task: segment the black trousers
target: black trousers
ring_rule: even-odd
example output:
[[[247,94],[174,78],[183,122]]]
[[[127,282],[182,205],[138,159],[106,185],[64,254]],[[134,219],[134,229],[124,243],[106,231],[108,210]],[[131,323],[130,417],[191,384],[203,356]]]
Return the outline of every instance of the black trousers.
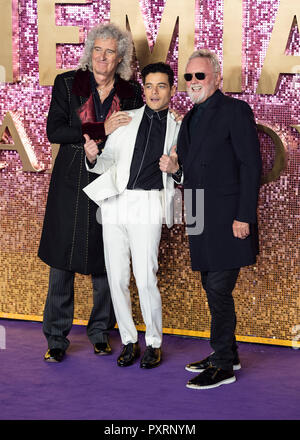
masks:
[[[234,356],[237,354],[237,348],[235,336],[236,318],[234,300],[232,294],[239,274],[240,268],[225,271],[209,272],[201,272],[202,285],[206,292],[209,307],[211,315],[211,328],[210,343],[214,352],[211,358],[213,365],[226,370],[232,369]]]
[[[70,342],[67,338],[72,326],[74,314],[74,283],[75,273],[50,267],[49,288],[44,311],[43,324],[43,331],[48,343],[48,348],[60,348],[64,350],[68,348]],[[106,274],[102,275],[92,275],[93,293],[93,306],[87,327],[87,335],[92,344],[100,342],[107,342],[108,338],[109,332],[115,325],[116,321],[111,300],[110,291]]]

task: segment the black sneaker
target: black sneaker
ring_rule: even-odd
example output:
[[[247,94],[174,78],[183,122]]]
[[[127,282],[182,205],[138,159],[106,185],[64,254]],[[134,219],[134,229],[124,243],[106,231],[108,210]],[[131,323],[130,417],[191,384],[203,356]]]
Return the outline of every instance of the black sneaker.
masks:
[[[235,382],[236,378],[232,370],[225,370],[212,366],[210,366],[198,375],[192,379],[187,383],[186,387],[194,389],[209,389],[217,387],[221,385],[228,384]]]
[[[211,357],[213,353],[211,353],[208,357],[200,361],[192,363],[186,365],[185,369],[188,371],[195,373],[200,373],[204,371],[207,367],[212,366]],[[238,354],[237,352],[233,361],[233,370],[236,371],[241,369],[241,366]]]

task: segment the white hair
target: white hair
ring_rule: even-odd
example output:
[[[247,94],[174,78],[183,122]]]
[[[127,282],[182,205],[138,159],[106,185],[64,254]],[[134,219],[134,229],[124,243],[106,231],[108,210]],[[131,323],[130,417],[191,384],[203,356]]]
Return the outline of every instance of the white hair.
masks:
[[[187,65],[192,59],[197,58],[208,58],[211,63],[213,67],[213,69],[215,73],[219,73],[221,72],[221,68],[217,55],[213,52],[207,49],[201,49],[191,53],[193,54],[189,57]]]

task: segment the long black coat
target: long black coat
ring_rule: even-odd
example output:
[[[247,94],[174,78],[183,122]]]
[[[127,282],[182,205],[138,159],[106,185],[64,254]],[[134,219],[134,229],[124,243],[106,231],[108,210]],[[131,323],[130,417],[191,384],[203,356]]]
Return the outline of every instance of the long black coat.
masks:
[[[84,274],[96,274],[105,272],[102,238],[102,227],[96,222],[96,215],[97,205],[86,196],[82,189],[98,176],[87,172],[84,161],[85,157],[82,124],[77,112],[80,107],[87,102],[91,94],[90,80],[88,71],[77,70],[58,75],[55,79],[47,123],[47,135],[50,142],[60,144],[60,148],[52,172],[41,239],[38,254],[45,263],[52,267]],[[116,94],[119,98],[122,111],[143,106],[141,91],[139,84],[133,81],[128,82],[118,78],[115,86]],[[84,127],[84,132],[94,139],[101,139],[105,137],[103,123],[90,123]]]
[[[179,135],[177,147],[179,159],[183,167],[185,189],[204,189],[204,229],[201,235],[189,235],[191,262],[193,270],[207,271],[222,271],[249,265],[255,263],[258,252],[257,219],[257,202],[260,184],[261,166],[260,147],[255,123],[252,111],[246,102],[225,96],[218,89],[211,98],[198,123],[197,131],[191,138],[188,129],[193,109],[184,118]],[[251,234],[245,239],[234,238],[232,230],[233,219],[250,223]]]

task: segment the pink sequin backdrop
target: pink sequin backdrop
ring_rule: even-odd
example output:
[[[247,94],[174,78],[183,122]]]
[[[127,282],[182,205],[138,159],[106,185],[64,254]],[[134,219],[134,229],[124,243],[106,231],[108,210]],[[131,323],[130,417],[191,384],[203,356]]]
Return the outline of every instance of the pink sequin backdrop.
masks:
[[[291,125],[300,123],[299,101],[300,75],[282,74],[276,95],[257,95],[255,92],[279,5],[279,0],[243,0],[243,93],[233,96],[246,100],[251,106],[258,121],[270,126],[280,135],[288,155],[287,166],[278,179],[261,187],[259,206],[260,240],[261,252],[256,266],[243,268],[235,294],[238,322],[237,332],[240,339],[289,345],[297,338],[300,321],[299,308],[299,219],[300,215],[299,196],[300,163],[299,158],[299,134]],[[41,319],[47,290],[48,268],[36,257],[50,177],[50,172],[33,173],[23,172],[19,155],[14,151],[0,151],[0,242],[1,246],[0,261],[1,270],[0,287],[0,316],[30,319]],[[37,0],[19,0],[19,63],[20,81],[13,84],[0,84],[0,123],[8,111],[17,112],[31,142],[38,160],[46,169],[51,167],[51,152],[45,129],[52,87],[40,87],[39,82],[37,16]],[[163,303],[165,331],[182,334],[207,335],[209,330],[209,316],[207,302],[200,286],[199,275],[190,271],[188,247],[183,227],[178,225],[171,231],[163,230],[161,248],[159,277]],[[196,0],[196,35],[195,48],[207,47],[217,52],[222,62],[223,0]],[[80,5],[56,5],[56,25],[81,26],[85,33],[97,23],[110,21],[110,0],[95,0],[91,3]],[[140,0],[150,47],[155,43],[165,0]],[[91,305],[91,289],[89,277],[78,276],[75,315],[79,322],[87,322]],[[57,48],[57,68],[76,68],[82,49],[82,45],[61,44]],[[265,173],[271,169],[274,159],[274,147],[267,135],[261,135],[261,146]],[[293,55],[300,55],[298,26],[294,26],[288,39],[287,52]],[[172,106],[183,113],[192,106],[185,92],[179,92],[173,99]],[[174,37],[167,60],[177,73],[178,38]],[[135,318],[138,325],[142,323],[135,286],[132,280]],[[137,71],[136,78],[141,79]]]

